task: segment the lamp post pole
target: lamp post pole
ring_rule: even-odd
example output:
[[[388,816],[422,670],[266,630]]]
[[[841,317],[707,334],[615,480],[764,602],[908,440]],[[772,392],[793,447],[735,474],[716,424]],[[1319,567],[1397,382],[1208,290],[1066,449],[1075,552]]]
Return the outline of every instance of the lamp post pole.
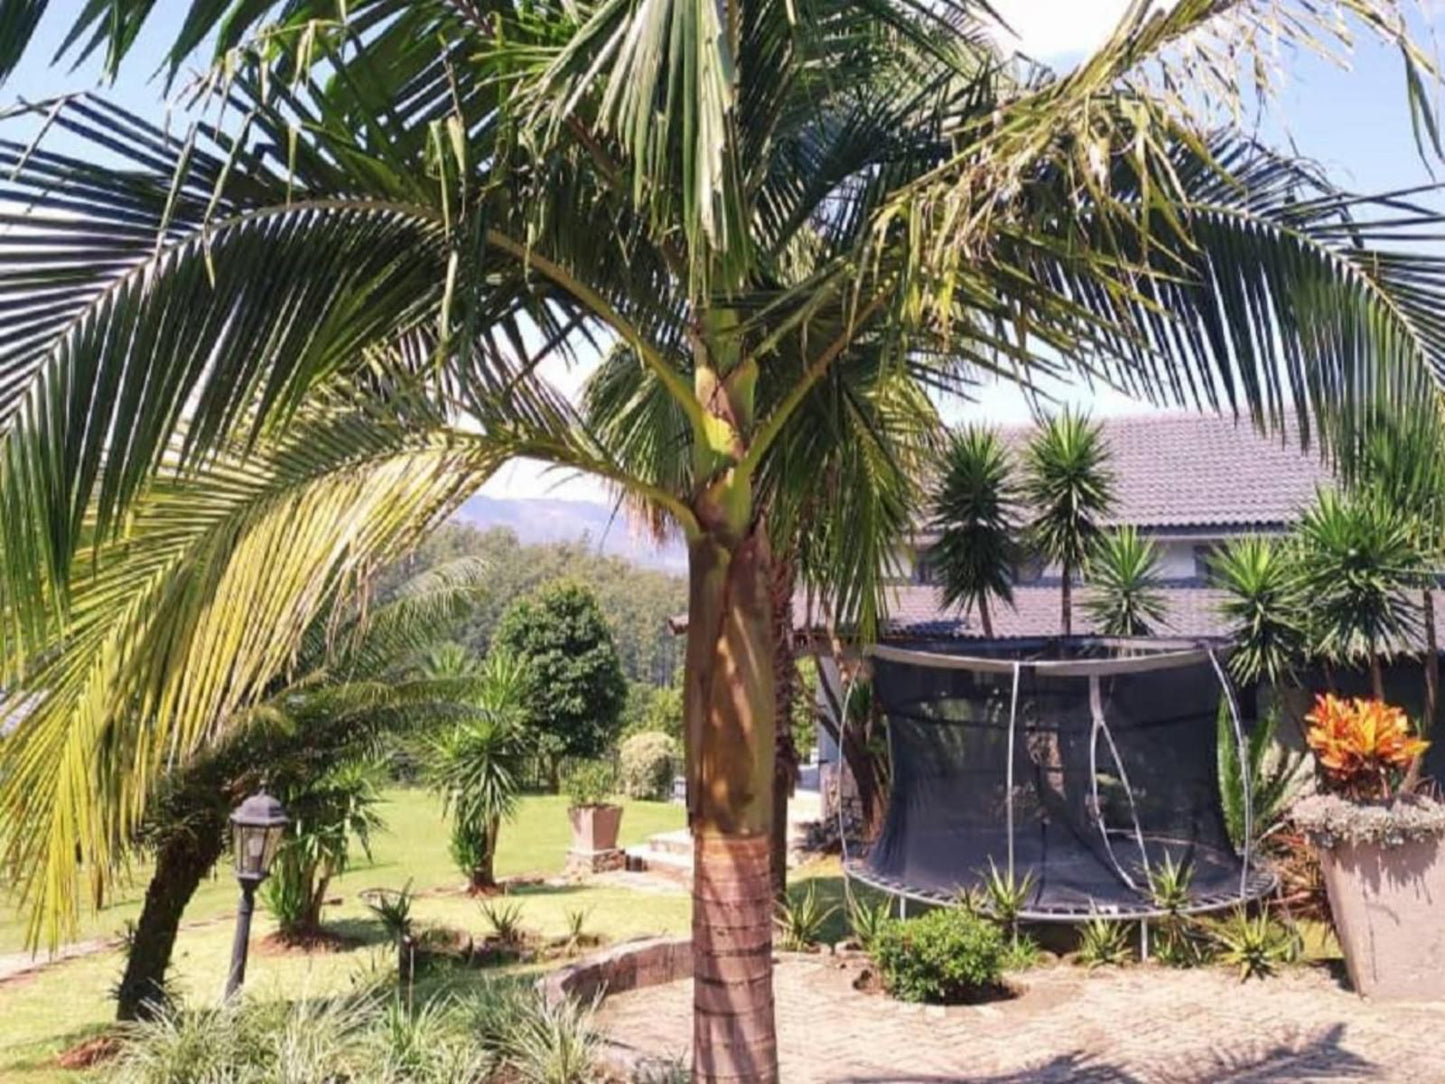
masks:
[[[282,804],[263,790],[245,800],[231,815],[234,867],[240,890],[230,967],[225,987],[225,998],[229,1001],[238,994],[244,982],[256,889],[268,874],[287,824],[287,818]]]
[[[256,882],[243,878],[240,882],[241,888],[236,920],[230,966],[225,991],[225,998],[229,1001],[239,992],[244,982],[249,946],[250,932],[254,910]]]

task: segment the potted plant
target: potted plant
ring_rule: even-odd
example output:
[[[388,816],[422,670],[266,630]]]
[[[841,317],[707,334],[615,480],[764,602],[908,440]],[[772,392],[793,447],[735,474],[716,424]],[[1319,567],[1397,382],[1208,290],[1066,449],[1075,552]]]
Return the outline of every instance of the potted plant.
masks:
[[[1445,1000],[1445,924],[1440,921],[1445,901],[1445,805],[1402,786],[1409,769],[1428,744],[1414,736],[1405,712],[1376,699],[1345,699],[1322,694],[1306,717],[1308,743],[1318,759],[1320,791],[1294,804],[1291,817],[1317,849],[1337,933],[1353,985],[1358,993],[1376,999]]]
[[[572,849],[577,855],[616,851],[623,810],[621,806],[608,801],[614,791],[614,774],[610,766],[600,761],[583,761],[573,766],[564,779],[564,792],[569,800],[569,815],[573,834]]]

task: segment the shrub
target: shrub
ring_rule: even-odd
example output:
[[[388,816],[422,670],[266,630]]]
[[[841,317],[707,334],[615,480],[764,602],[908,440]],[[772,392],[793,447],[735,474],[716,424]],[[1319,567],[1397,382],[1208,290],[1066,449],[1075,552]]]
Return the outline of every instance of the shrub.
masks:
[[[1317,697],[1314,707],[1306,716],[1308,745],[1315,754],[1327,785],[1349,798],[1368,801],[1389,798],[1411,764],[1430,744],[1413,736],[1411,724],[1404,712],[1379,700],[1358,698],[1348,700],[1325,694]]]
[[[999,984],[1005,939],[997,926],[960,908],[939,908],[915,919],[890,923],[875,938],[871,953],[889,993],[903,1001],[948,1004],[970,1000]]]
[[[563,790],[573,808],[605,804],[614,792],[615,774],[609,764],[601,761],[578,761],[570,767],[564,779]]]
[[[667,800],[671,795],[678,754],[676,744],[668,734],[656,731],[636,733],[622,743],[619,756],[619,786],[623,794],[630,798],[652,800]]]

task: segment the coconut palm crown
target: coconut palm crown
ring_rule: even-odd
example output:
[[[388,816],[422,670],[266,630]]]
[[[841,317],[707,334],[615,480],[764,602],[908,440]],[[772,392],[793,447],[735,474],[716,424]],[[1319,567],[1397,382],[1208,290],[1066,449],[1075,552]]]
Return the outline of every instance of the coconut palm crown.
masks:
[[[1440,267],[1396,236],[1438,230],[1438,217],[1403,194],[1363,200],[1226,125],[1238,61],[1262,73],[1281,41],[1336,42],[1346,8],[1400,50],[1423,137],[1435,133],[1425,85],[1433,74],[1391,0],[1181,0],[1164,10],[1138,0],[1097,52],[1061,74],[1000,55],[991,9],[979,0],[593,0],[529,3],[363,0],[218,5],[196,0],[174,30],[170,74],[211,41],[217,62],[195,89],[201,119],[176,131],[92,97],[37,106],[71,150],[32,146],[28,127],[0,146],[0,306],[0,681],[38,696],[6,744],[0,795],[8,860],[41,938],[57,939],[80,900],[76,855],[93,898],[111,883],[159,775],[224,732],[286,664],[316,614],[441,520],[504,463],[522,456],[603,478],[687,544],[690,586],[685,698],[689,817],[695,836],[696,1080],[775,1080],[768,873],[775,720],[770,642],[772,543],[809,522],[798,574],[837,627],[871,637],[885,610],[887,568],[907,525],[914,453],[938,427],[935,404],[987,375],[1084,377],[1162,401],[1238,411],[1269,425],[1293,411],[1334,441],[1354,432],[1367,399],[1410,408],[1433,396],[1445,351]],[[153,10],[151,0],[96,0],[79,10],[64,50],[119,64]],[[558,395],[540,371],[603,349],[633,388],[602,418]],[[0,0],[0,77],[22,56],[43,4]],[[619,417],[661,416],[645,437]]]

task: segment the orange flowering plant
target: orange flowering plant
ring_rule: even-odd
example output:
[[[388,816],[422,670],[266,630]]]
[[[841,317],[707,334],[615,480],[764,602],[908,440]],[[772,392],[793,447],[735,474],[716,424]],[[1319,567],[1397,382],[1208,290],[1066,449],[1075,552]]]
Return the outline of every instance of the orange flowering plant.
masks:
[[[1304,718],[1308,726],[1306,738],[1327,780],[1348,797],[1358,800],[1388,800],[1400,776],[1430,744],[1414,736],[1410,721],[1403,710],[1377,699],[1336,697],[1330,694],[1317,695],[1314,707]]]

